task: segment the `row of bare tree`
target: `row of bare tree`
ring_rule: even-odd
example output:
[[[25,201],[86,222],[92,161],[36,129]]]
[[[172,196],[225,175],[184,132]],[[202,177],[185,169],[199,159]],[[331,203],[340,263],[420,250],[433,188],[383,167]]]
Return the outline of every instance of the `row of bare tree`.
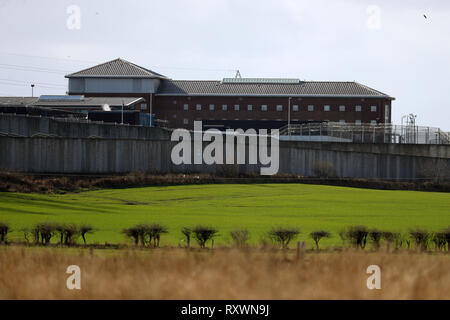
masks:
[[[343,229],[338,233],[344,244],[363,249],[364,249],[370,241],[375,249],[379,249],[384,241],[388,249],[392,247],[398,249],[404,247],[411,248],[411,244],[421,250],[428,250],[434,243],[434,248],[439,251],[444,250],[450,251],[450,227],[439,232],[432,232],[422,229],[411,230],[406,234],[369,228],[365,226],[359,225]],[[31,233],[33,243],[45,246],[51,243],[52,238],[58,237],[60,245],[70,246],[75,244],[78,238],[81,237],[85,245],[87,244],[86,235],[95,231],[93,227],[85,224],[81,225],[69,224],[40,223],[29,229],[21,229],[27,243],[31,242],[30,237]],[[123,229],[122,233],[131,238],[136,246],[149,247],[159,247],[162,234],[168,234],[168,228],[158,223],[151,224],[140,224],[133,227]],[[200,248],[205,248],[209,240],[214,247],[214,239],[218,234],[218,229],[210,226],[199,225],[194,227],[183,227],[181,231],[187,248],[191,246],[191,239],[195,239]],[[273,242],[278,244],[281,248],[286,249],[289,245],[300,233],[299,229],[294,227],[274,227],[267,233],[267,237]],[[246,229],[239,229],[229,232],[235,247],[245,247],[250,239],[250,232]],[[315,243],[316,249],[320,249],[319,244],[322,239],[331,237],[331,233],[325,230],[317,230],[309,234]],[[12,231],[8,224],[0,222],[0,243],[7,243],[7,234]]]

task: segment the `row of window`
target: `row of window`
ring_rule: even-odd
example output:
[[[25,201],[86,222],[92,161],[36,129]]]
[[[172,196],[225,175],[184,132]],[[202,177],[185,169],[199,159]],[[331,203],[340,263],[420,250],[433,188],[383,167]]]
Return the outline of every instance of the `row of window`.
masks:
[[[345,105],[339,105],[339,112],[345,112],[347,108]],[[308,105],[307,108],[308,111],[315,111],[315,105]],[[353,109],[357,112],[362,112],[362,106],[358,105]],[[283,105],[276,105],[276,111],[283,111]],[[330,111],[331,109],[330,105],[324,105],[323,108],[324,111]],[[266,105],[261,105],[261,111],[268,111],[268,106]],[[202,105],[197,103],[196,108],[197,112],[202,110]],[[223,103],[222,108],[223,112],[228,110],[228,105]],[[292,108],[293,111],[299,111],[299,105],[293,105]],[[371,106],[370,109],[371,112],[377,112],[377,106]],[[247,105],[247,110],[250,111],[254,110],[254,105]],[[211,111],[215,110],[215,105],[210,103],[209,108],[210,112]],[[241,106],[237,104],[234,107],[234,111],[239,111]],[[189,110],[189,105],[184,103],[183,110]]]
[[[186,118],[182,120],[184,124],[189,124],[189,119]],[[361,120],[357,120],[356,119],[355,124],[360,125],[362,124]],[[377,124],[377,121],[375,120],[371,120],[370,124],[375,125]],[[346,121],[344,120],[339,120],[340,123],[346,123]],[[279,121],[283,121],[283,119],[276,119]],[[240,119],[233,119],[236,120],[242,120]],[[252,119],[246,119],[249,120],[254,120]],[[224,120],[228,120],[226,119],[221,119]],[[263,119],[261,120],[265,120],[267,119]],[[314,120],[310,120],[308,121],[312,121]]]

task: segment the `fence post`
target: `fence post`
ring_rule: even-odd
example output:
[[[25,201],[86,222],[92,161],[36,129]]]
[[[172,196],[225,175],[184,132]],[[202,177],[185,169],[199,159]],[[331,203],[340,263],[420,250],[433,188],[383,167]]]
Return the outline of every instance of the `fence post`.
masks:
[[[301,241],[297,242],[297,260],[302,260],[304,257],[305,252],[306,248],[306,243],[304,242],[299,242]]]

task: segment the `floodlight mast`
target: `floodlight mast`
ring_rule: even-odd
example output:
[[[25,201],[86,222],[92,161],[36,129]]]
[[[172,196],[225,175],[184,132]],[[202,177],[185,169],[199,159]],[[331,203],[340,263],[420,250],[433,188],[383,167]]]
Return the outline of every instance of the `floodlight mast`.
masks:
[[[292,97],[289,97],[288,100],[288,135],[290,138],[291,134],[291,130],[290,126],[291,118],[290,111],[291,113],[291,101]]]
[[[123,119],[124,121],[123,117],[124,107],[124,103],[122,99],[122,103],[121,118],[121,124],[123,125],[124,124]]]

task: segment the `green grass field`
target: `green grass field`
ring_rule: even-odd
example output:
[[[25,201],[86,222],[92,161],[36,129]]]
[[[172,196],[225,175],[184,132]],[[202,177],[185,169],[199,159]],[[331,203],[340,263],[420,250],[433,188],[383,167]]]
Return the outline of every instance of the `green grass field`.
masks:
[[[272,226],[297,226],[302,231],[299,239],[308,241],[310,248],[313,242],[307,237],[312,230],[323,229],[332,231],[332,237],[320,243],[324,246],[340,245],[339,230],[346,226],[358,224],[395,231],[406,231],[411,228],[420,227],[434,231],[450,226],[450,194],[412,191],[391,191],[296,184],[278,184],[205,185],[112,189],[59,195],[0,193],[0,222],[8,222],[14,231],[10,235],[10,240],[18,240],[22,238],[21,228],[30,227],[39,222],[82,223],[92,224],[98,231],[94,234],[88,236],[88,242],[111,243],[123,243],[128,241],[121,233],[122,229],[136,224],[158,222],[166,225],[169,229],[169,234],[162,236],[162,245],[178,245],[182,237],[180,227],[201,224],[216,226],[220,233],[216,240],[216,244],[228,244],[232,241],[228,233],[235,228],[249,228],[251,235],[251,242],[257,243]]]

